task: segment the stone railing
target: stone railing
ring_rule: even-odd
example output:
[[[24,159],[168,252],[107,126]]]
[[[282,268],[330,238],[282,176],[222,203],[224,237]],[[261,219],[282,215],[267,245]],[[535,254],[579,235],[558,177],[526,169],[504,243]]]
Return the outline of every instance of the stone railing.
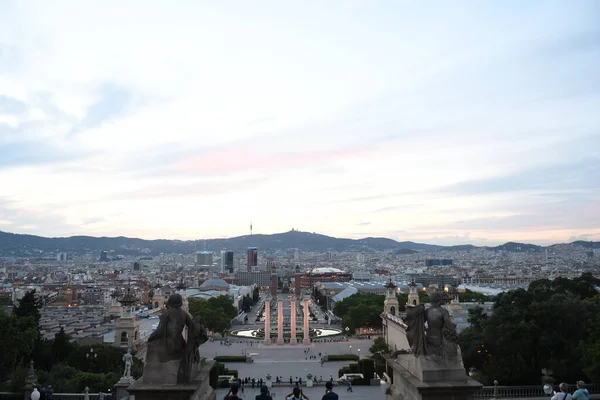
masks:
[[[53,393],[53,400],[85,400],[85,394],[81,393]],[[12,392],[0,392],[0,400],[23,400],[24,396],[24,393]],[[99,393],[89,393],[88,396],[89,400],[98,400]],[[105,393],[105,400],[112,400],[112,395]]]
[[[483,399],[522,399],[531,398],[547,399],[551,397],[544,393],[541,383],[540,385],[516,386],[485,386],[475,393],[473,398],[476,400]],[[600,398],[600,384],[588,384],[586,387],[592,396],[591,398]],[[568,393],[573,393],[576,389],[575,385],[569,385]],[[554,390],[559,391],[558,385],[557,384]]]

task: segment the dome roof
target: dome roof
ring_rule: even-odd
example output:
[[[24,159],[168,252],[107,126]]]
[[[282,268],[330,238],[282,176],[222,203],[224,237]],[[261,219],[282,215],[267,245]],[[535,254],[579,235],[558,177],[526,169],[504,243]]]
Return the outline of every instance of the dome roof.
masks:
[[[229,284],[225,281],[224,280],[219,278],[214,277],[209,279],[202,283],[200,287],[203,288],[211,288],[215,287],[224,288],[228,288]]]

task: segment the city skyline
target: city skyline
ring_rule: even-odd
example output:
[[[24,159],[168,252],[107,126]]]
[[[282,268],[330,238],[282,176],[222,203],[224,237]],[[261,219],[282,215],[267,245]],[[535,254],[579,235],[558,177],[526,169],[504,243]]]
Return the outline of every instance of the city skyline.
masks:
[[[256,234],[300,230],[353,239],[372,236],[434,244],[496,245],[510,241],[545,244],[600,239],[600,82],[600,20],[595,2],[510,1],[500,3],[438,2],[436,8],[415,3],[373,2],[284,4],[274,1],[246,4],[178,3],[178,7],[166,7],[157,2],[117,4],[29,2],[1,3],[0,12],[0,231],[56,237],[78,235],[181,239],[230,237],[248,234],[251,219]]]

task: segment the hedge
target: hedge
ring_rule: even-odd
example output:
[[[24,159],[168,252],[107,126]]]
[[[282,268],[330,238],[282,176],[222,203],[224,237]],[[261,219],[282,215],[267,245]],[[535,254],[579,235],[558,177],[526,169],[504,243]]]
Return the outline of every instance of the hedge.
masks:
[[[360,360],[358,355],[350,354],[341,354],[339,355],[328,355],[327,357],[328,361],[356,361]]]
[[[210,385],[216,389],[217,387],[224,388],[228,388],[231,384],[226,380],[217,381],[219,375],[232,375],[237,378],[238,376],[238,370],[228,370],[224,365],[216,362],[210,372]]]
[[[213,359],[219,362],[246,362],[247,360],[246,356],[217,356]]]
[[[356,378],[352,380],[352,385],[359,386],[366,386],[370,385],[370,380],[373,376],[374,368],[372,359],[361,359],[356,363],[352,363],[338,370],[338,376],[340,377],[345,374],[352,373],[362,373],[365,378]]]

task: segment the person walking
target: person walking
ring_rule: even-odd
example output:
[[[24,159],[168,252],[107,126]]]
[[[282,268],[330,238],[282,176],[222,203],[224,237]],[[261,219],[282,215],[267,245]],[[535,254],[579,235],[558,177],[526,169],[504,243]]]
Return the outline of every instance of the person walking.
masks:
[[[347,392],[353,392],[352,383],[351,379],[349,378],[351,377],[347,377],[346,379],[347,387]]]
[[[550,399],[553,400],[571,400],[572,396],[568,393],[568,387],[567,383],[562,382],[559,386],[560,393],[555,393],[555,395]]]

